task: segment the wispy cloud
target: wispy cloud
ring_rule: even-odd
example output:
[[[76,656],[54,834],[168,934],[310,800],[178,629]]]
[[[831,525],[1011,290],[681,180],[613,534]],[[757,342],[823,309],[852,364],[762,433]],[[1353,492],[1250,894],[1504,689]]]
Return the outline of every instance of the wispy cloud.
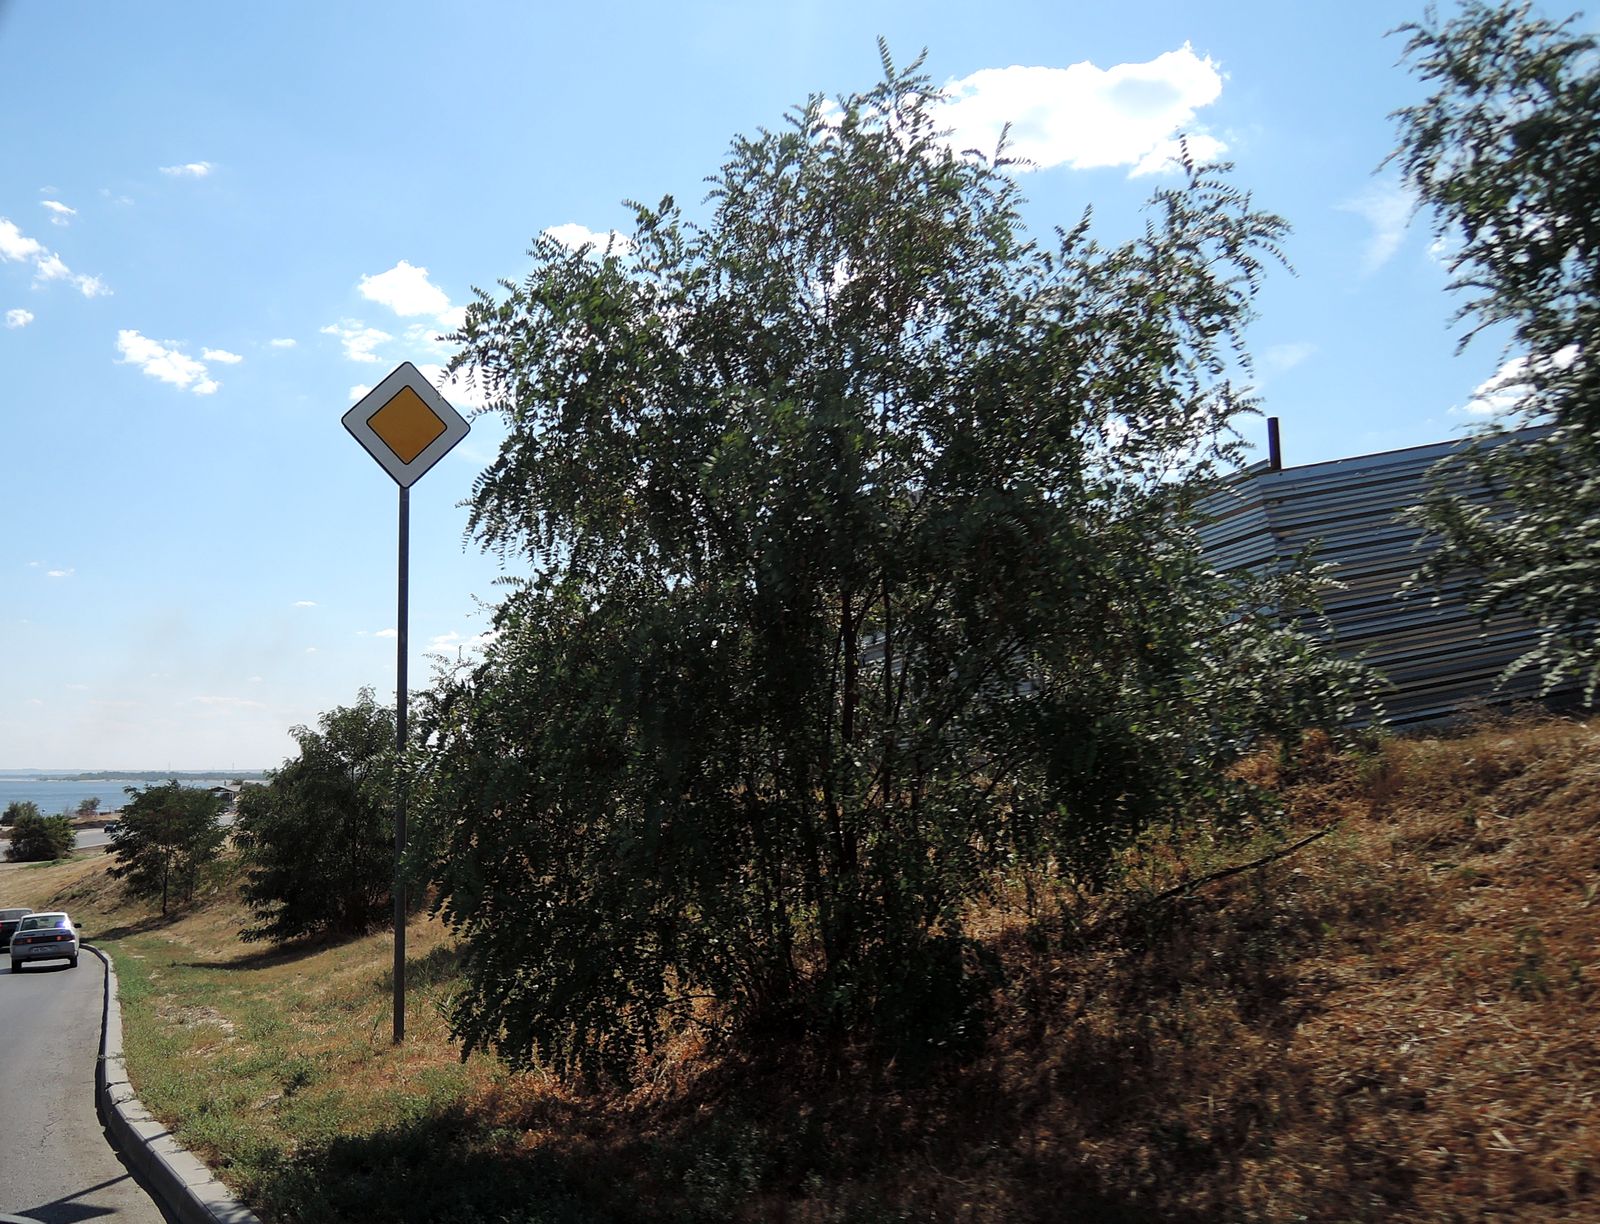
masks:
[[[268,341],[269,346],[274,348],[285,349],[296,347],[297,341],[292,338],[274,338]]]
[[[265,704],[256,700],[225,696],[201,695],[191,699],[195,703],[215,707],[234,709],[263,709],[267,708]]]
[[[107,295],[112,292],[99,277],[74,274],[61,258],[38,241],[24,234],[16,224],[7,218],[0,217],[0,262],[33,262],[36,285],[60,280],[71,283],[85,296],[90,298]]]
[[[1302,341],[1285,343],[1269,346],[1261,354],[1259,363],[1265,373],[1272,374],[1285,372],[1303,363],[1318,351],[1318,345]]]
[[[322,328],[320,333],[337,337],[343,346],[346,359],[363,363],[376,363],[379,359],[374,350],[380,345],[392,340],[393,336],[376,328],[367,326],[360,321],[347,319],[338,324],[331,324]]]
[[[1362,275],[1371,275],[1388,262],[1399,248],[1415,208],[1415,197],[1396,176],[1374,181],[1357,195],[1336,205],[1340,211],[1352,212],[1364,218],[1371,228],[1362,256]]]
[[[215,168],[214,164],[207,161],[200,161],[160,167],[160,173],[174,177],[182,177],[201,178],[209,176]]]
[[[1186,133],[1191,155],[1202,161],[1220,156],[1228,146],[1195,121],[1198,112],[1221,96],[1225,77],[1217,64],[1187,44],[1141,63],[1123,63],[1104,69],[1086,61],[1066,67],[1020,66],[986,69],[946,83],[949,100],[943,113],[954,147],[992,153],[1006,124],[1010,125],[1007,156],[1026,160],[1038,169],[1065,166],[1074,169],[1129,167],[1130,177],[1164,171],[1178,154],[1178,133]]]
[[[10,329],[22,328],[34,321],[35,317],[32,312],[21,308],[6,310],[5,317],[5,326]]]
[[[71,567],[63,568],[53,569],[47,570],[47,576],[51,578],[58,579],[69,577],[75,574],[75,568]]]
[[[63,226],[70,224],[70,219],[77,215],[77,210],[59,201],[51,199],[41,200],[41,206],[51,212],[51,222],[56,225]]]
[[[294,601],[293,606],[299,608],[309,608],[318,606],[317,601],[305,600]]]
[[[472,636],[463,636],[459,631],[452,631],[431,637],[428,653],[441,655],[453,652],[458,660],[479,656],[485,647],[497,638],[499,632],[491,630]]]
[[[211,395],[219,389],[220,383],[213,379],[204,363],[184,353],[171,342],[162,343],[145,337],[136,330],[123,329],[118,332],[117,347],[122,363],[136,365],[147,375],[198,395]]]
[[[245,359],[241,356],[225,350],[205,348],[202,352],[203,360],[212,361],[224,364],[239,364]]]

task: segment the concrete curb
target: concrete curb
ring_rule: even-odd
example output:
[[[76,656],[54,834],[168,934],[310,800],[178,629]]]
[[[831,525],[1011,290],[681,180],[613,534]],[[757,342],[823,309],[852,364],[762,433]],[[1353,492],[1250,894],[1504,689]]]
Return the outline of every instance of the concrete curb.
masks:
[[[106,973],[101,1043],[96,1072],[97,1110],[117,1149],[155,1191],[166,1208],[183,1224],[261,1224],[258,1217],[238,1202],[204,1164],[182,1147],[170,1132],[150,1115],[135,1095],[127,1076],[116,973],[109,957],[99,949],[83,943],[83,950],[92,952],[102,961]]]

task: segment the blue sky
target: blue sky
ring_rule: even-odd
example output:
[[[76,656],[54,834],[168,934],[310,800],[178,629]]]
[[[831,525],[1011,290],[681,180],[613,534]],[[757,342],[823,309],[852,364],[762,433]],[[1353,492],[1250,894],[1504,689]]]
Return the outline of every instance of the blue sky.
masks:
[[[435,3],[109,4],[0,0],[0,372],[5,400],[0,557],[0,767],[247,768],[275,766],[293,749],[287,731],[371,685],[387,698],[394,687],[396,486],[339,425],[345,409],[403,359],[432,372],[450,355],[435,339],[479,287],[524,274],[531,240],[546,228],[575,237],[626,225],[625,198],[697,201],[735,134],[773,125],[808,95],[865,89],[878,78],[877,36],[903,61],[928,48],[927,70],[961,99],[950,122],[983,146],[1002,117],[1015,121],[1033,227],[1072,223],[1089,203],[1106,240],[1132,235],[1176,133],[1236,163],[1236,181],[1295,226],[1287,251],[1296,271],[1272,274],[1249,339],[1267,409],[1282,419],[1286,461],[1300,463],[1435,441],[1461,430],[1503,354],[1484,343],[1457,357],[1444,267],[1392,172],[1377,172],[1394,139],[1389,111],[1421,96],[1387,30],[1420,14],[1421,3],[867,3]],[[412,687],[427,681],[430,652],[454,660],[485,627],[501,564],[463,540],[463,500],[498,439],[490,418],[412,490]],[[473,397],[444,389],[467,412]]]

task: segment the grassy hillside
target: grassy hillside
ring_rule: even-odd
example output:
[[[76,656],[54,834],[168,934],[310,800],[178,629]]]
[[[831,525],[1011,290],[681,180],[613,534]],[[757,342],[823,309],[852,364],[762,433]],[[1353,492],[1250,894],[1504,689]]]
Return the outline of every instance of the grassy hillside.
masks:
[[[630,1093],[577,1093],[538,1076],[511,1076],[484,1057],[460,1063],[436,1009],[455,981],[448,935],[422,919],[413,926],[409,1042],[391,1047],[387,937],[270,953],[238,943],[230,880],[220,875],[197,910],[166,923],[122,902],[97,857],[55,866],[0,869],[0,903],[67,904],[120,967],[132,1074],[144,1100],[270,1220],[1314,1221],[1335,1220],[1600,1220],[1600,902],[1600,720],[1490,723],[1451,739],[1398,739],[1349,755],[1315,743],[1291,762],[1263,758],[1251,768],[1285,796],[1284,831],[1242,847],[1191,837],[1146,846],[1116,896],[1083,898],[1020,889],[1016,906],[974,916],[1009,973],[993,1002],[990,1040],[977,1060],[914,1079],[892,1065],[819,1066],[803,1050],[670,1048]]]

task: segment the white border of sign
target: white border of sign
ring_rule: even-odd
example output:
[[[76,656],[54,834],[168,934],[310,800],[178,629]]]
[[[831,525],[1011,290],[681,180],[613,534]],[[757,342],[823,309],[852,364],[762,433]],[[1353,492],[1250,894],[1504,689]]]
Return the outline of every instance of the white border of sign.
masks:
[[[343,415],[342,422],[347,430],[402,488],[409,488],[470,432],[470,425],[411,362],[403,362]],[[409,464],[402,462],[367,422],[405,387],[409,387],[446,425],[445,431],[431,443]]]

